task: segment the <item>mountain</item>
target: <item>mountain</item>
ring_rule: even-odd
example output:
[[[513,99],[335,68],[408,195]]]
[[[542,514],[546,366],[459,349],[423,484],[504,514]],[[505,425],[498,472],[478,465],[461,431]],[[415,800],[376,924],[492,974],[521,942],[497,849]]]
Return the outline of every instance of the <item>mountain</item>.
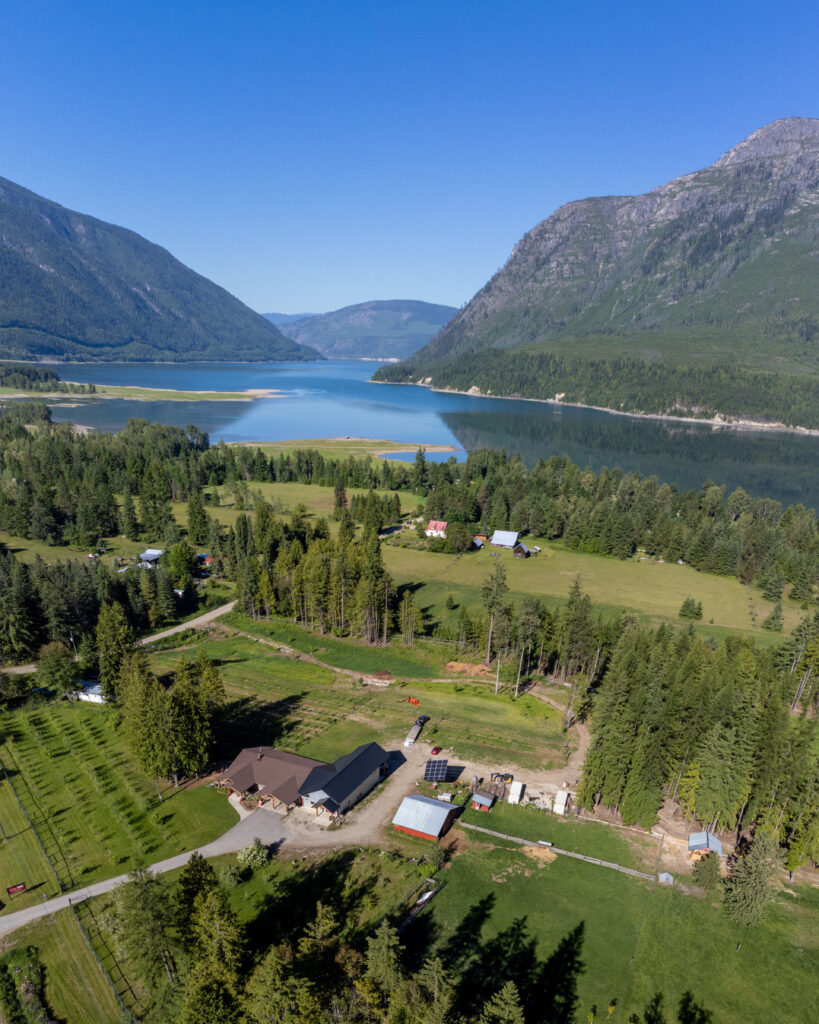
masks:
[[[272,312],[263,314],[263,316],[277,327],[297,321],[314,317],[318,315],[314,313],[296,313],[296,314]]]
[[[97,361],[102,360],[150,361],[237,360],[247,361],[316,360],[319,354],[284,337],[277,328],[220,287],[181,264],[165,250],[133,232],[62,207],[0,177],[0,358]]]
[[[788,387],[797,406],[819,423],[819,150],[819,120],[792,117],[759,129],[709,167],[676,179],[644,195],[591,198],[564,205],[520,240],[504,266],[428,345],[404,364],[379,370],[378,379],[428,382],[438,386],[605,405],[624,410],[789,418]]]
[[[370,301],[283,325],[283,332],[297,342],[314,347],[327,358],[337,359],[376,358],[380,359],[405,358],[426,344],[457,311],[452,307],[411,300],[390,300],[386,301]]]

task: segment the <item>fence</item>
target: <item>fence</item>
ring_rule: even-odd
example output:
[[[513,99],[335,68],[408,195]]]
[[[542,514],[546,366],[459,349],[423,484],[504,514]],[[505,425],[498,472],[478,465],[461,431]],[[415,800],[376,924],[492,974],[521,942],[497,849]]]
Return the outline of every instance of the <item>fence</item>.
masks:
[[[61,894],[65,889],[63,883],[48,853],[36,828],[30,818],[4,766],[0,762],[0,768],[2,768],[3,775],[8,783],[15,798],[45,857],[54,875],[59,887]]]
[[[97,964],[110,987],[123,1014],[123,1020],[129,1024],[138,1024],[138,1021],[124,1001],[111,976],[99,957],[89,934],[84,926],[76,908],[76,904],[69,899],[69,907]]]

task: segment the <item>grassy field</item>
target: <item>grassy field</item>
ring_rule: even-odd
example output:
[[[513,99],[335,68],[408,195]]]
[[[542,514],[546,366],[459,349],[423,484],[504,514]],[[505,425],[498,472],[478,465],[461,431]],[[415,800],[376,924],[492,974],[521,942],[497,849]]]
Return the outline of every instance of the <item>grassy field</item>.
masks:
[[[385,543],[384,562],[398,584],[424,581],[414,596],[426,613],[435,619],[457,620],[458,610],[446,612],[445,599],[451,594],[471,611],[482,611],[480,586],[498,560],[505,566],[511,595],[535,594],[551,604],[564,603],[578,574],[596,610],[615,615],[627,610],[655,621],[678,621],[679,608],[686,597],[693,596],[703,604],[703,620],[695,625],[698,630],[710,632],[711,628],[739,630],[767,639],[772,635],[760,627],[774,604],[763,599],[758,589],[745,587],[737,579],[698,572],[689,566],[634,559],[624,560],[572,551],[558,543],[526,538],[543,547],[540,555],[525,560],[517,559],[505,550],[496,558],[478,551],[462,556],[442,554]],[[804,613],[793,601],[782,601],[786,631],[797,625]],[[754,608],[756,622],[751,620],[750,607]]]
[[[271,649],[244,638],[206,641],[202,649],[219,664],[225,686],[243,710],[225,718],[226,741],[234,747],[275,741],[297,752],[325,760],[335,758],[357,744],[374,740],[393,747],[401,742],[420,711],[432,718],[424,733],[428,742],[440,744],[451,754],[492,766],[511,763],[524,767],[564,764],[567,752],[558,711],[530,696],[513,701],[507,691],[494,697],[491,682],[468,680],[453,684],[417,679],[377,689],[362,685],[355,679],[278,655]],[[158,672],[170,671],[179,656],[171,652],[154,654],[152,660]],[[421,701],[417,708],[407,704],[405,698],[411,695]]]
[[[34,945],[45,968],[45,1003],[57,1021],[67,1024],[114,1024],[122,1020],[121,1010],[114,995],[70,910],[66,910],[39,921],[16,932],[2,941],[4,948]]]
[[[236,814],[221,794],[204,786],[178,789],[163,783],[163,803],[158,802],[155,784],[133,765],[116,726],[116,712],[79,705],[52,704],[32,709],[6,713],[0,757],[65,890],[103,879],[193,848],[218,836],[236,822]],[[19,811],[8,781],[0,781],[0,807],[9,839],[0,846],[0,874],[6,886],[25,881],[33,890],[6,903],[6,913],[42,899],[44,891],[52,896],[59,887],[33,831]]]
[[[299,449],[317,450],[326,457],[341,458],[366,455],[376,457],[380,455],[410,452],[415,453],[421,446],[428,452],[454,452],[454,447],[447,445],[432,445],[408,444],[387,440],[347,437],[338,438],[294,440],[256,444],[247,443],[252,447],[260,447],[267,456]]]
[[[612,998],[618,1001],[614,1022],[624,1022],[659,990],[665,994],[667,1007],[675,1007],[688,988],[721,1024],[744,1024],[748,1021],[800,1024],[819,1016],[819,992],[815,972],[819,935],[815,927],[819,893],[804,887],[782,895],[761,925],[741,934],[711,902],[676,890],[669,890],[596,866],[567,858],[539,859],[493,839],[457,831],[460,848],[445,876],[447,883],[407,938],[420,954],[433,946],[478,992],[485,978],[500,986],[507,970],[523,988],[549,992],[549,981],[577,994],[576,1021],[584,1020],[593,1005],[602,1018]]]

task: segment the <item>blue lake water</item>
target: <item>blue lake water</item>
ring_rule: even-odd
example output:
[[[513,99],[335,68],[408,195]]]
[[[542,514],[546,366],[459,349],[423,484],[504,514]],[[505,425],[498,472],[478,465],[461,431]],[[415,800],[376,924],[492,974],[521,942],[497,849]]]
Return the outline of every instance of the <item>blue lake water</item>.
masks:
[[[510,454],[520,454],[528,465],[554,454],[564,454],[583,467],[619,466],[686,487],[699,487],[706,479],[790,503],[819,504],[819,438],[780,432],[712,428],[705,425],[639,419],[590,410],[521,401],[438,393],[416,386],[372,384],[368,380],[380,363],[353,361],[332,361],[312,363],[236,364],[64,364],[58,369],[63,379],[100,384],[122,384],[195,391],[240,391],[251,388],[279,390],[281,396],[245,402],[145,402],[111,399],[82,400],[72,395],[69,404],[54,404],[51,414],[56,421],[71,421],[106,431],[117,431],[133,416],[180,426],[192,424],[209,433],[212,441],[267,441],[337,437],[365,437],[421,444],[450,444],[460,451],[485,447],[503,448]]]

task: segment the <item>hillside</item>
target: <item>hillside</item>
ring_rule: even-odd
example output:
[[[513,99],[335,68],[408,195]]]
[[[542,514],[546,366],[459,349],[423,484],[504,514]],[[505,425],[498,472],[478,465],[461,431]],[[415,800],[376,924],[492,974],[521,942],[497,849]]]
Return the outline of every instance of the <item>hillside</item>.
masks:
[[[426,347],[400,367],[383,368],[378,379],[427,381],[436,385],[486,390],[609,405],[633,411],[727,412],[779,418],[781,409],[767,409],[763,393],[781,386],[768,378],[798,377],[801,385],[819,376],[819,119],[786,118],[757,131],[708,168],[683,176],[644,195],[585,199],[565,205],[523,237],[503,267]],[[725,400],[703,385],[715,365],[741,386],[742,395],[729,411],[713,403]],[[527,350],[521,362],[495,351],[522,348]],[[813,402],[812,384],[802,399]],[[511,377],[525,379],[521,389]]]
[[[181,264],[170,253],[133,232],[62,207],[0,177],[0,359],[185,361],[194,360],[315,360],[319,354],[284,337],[277,328],[220,287]]]
[[[281,329],[289,337],[301,344],[314,347],[325,357],[337,359],[378,358],[406,358],[426,344],[457,311],[452,307],[411,300],[390,300],[365,302],[299,321],[283,324]]]

